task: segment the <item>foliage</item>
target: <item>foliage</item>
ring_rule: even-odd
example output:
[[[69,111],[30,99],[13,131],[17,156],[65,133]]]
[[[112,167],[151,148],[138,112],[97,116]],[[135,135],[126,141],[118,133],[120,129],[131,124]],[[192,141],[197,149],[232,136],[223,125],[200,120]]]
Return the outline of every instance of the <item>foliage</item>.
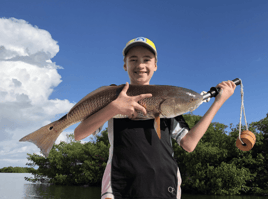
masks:
[[[108,158],[108,153],[109,145],[105,145],[101,137],[105,137],[105,134],[107,134],[107,128],[101,135],[97,137],[99,141],[95,143],[89,142],[82,145],[80,141],[76,141],[75,142],[73,138],[69,144],[62,142],[58,145],[54,145],[52,149],[49,154],[48,158],[34,154],[28,154],[28,160],[32,161],[27,165],[34,166],[39,166],[39,167],[34,174],[39,174],[34,178],[26,178],[26,180],[35,182],[38,181],[45,181],[47,177],[49,182],[54,184],[67,185],[100,185],[102,178],[106,165]]]
[[[268,175],[267,171],[268,161],[268,145],[266,144],[268,139],[268,113],[266,117],[258,122],[254,122],[249,125],[249,130],[253,132],[256,136],[256,143],[253,149],[247,152],[240,151],[235,144],[239,133],[238,124],[235,128],[231,123],[229,135],[226,130],[227,126],[217,122],[211,123],[207,131],[200,141],[193,152],[189,153],[185,151],[173,140],[174,157],[180,169],[182,177],[182,188],[184,192],[203,194],[230,195],[245,194],[256,194],[263,195],[268,194]],[[60,144],[54,145],[47,159],[46,157],[28,154],[29,166],[39,166],[39,169],[33,171],[35,178],[25,180],[32,181],[43,181],[47,178],[50,183],[65,185],[100,185],[109,155],[108,151],[109,147],[108,134],[106,129],[91,142],[84,144],[74,140],[73,135],[68,136],[70,143],[61,142]],[[202,117],[194,115],[184,115],[185,120],[189,125],[191,129]]]
[[[251,192],[254,193],[261,193],[262,195],[263,191],[261,190],[266,190],[264,194],[268,195],[268,146],[267,141],[268,143],[268,112],[266,116],[266,117],[258,122],[254,122],[250,125],[252,129],[254,129],[258,133],[256,137],[256,146],[254,146],[254,150],[252,152],[252,156],[257,157],[256,160],[259,163],[254,165],[253,166],[254,162],[250,165],[247,163],[248,168],[250,166],[251,170],[255,170],[257,173],[256,178],[252,181],[253,187]]]
[[[227,126],[219,123],[211,123],[205,134],[199,142],[192,154],[185,151],[173,141],[174,155],[180,169],[182,177],[182,189],[186,192],[204,194],[231,195],[244,194],[258,194],[263,195],[268,194],[268,178],[267,171],[268,161],[267,153],[268,155],[267,145],[264,144],[268,130],[268,122],[267,117],[259,122],[255,122],[249,125],[249,130],[253,132],[256,137],[256,143],[252,150],[245,152],[238,149],[235,144],[238,137],[239,131],[238,124],[235,128],[230,124],[231,131],[228,136],[226,130]],[[200,116],[190,115],[185,115],[184,117],[191,129],[201,118]],[[245,126],[242,127],[245,131]]]
[[[14,167],[8,166],[10,167],[4,167],[0,169],[0,174],[1,172],[4,173],[30,173],[34,171],[35,170],[34,168],[24,167]]]

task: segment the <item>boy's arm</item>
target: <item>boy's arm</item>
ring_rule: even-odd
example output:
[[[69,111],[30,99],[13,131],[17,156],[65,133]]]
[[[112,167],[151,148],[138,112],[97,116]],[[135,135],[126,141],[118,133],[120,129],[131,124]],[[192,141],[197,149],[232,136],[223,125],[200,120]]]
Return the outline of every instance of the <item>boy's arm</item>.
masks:
[[[147,98],[152,96],[152,94],[143,94],[136,96],[127,96],[127,94],[126,93],[129,87],[129,84],[127,83],[119,95],[116,100],[112,101],[112,102],[102,109],[81,122],[76,128],[74,131],[74,134],[75,140],[80,140],[85,138],[93,133],[101,126],[107,121],[117,114],[120,114],[129,116],[129,118],[135,118],[137,115],[136,109],[142,111],[146,116],[146,109],[137,102],[143,98]]]
[[[74,136],[75,140],[81,140],[85,138],[93,133],[101,126],[107,121],[115,115],[116,115],[115,110],[112,105],[111,103],[96,113],[84,120],[78,125],[74,131]]]
[[[186,151],[190,152],[194,151],[195,148],[201,138],[202,138],[210,124],[217,112],[226,100],[233,94],[236,87],[235,83],[231,82],[233,81],[229,81],[227,82],[223,82],[217,85],[217,87],[221,88],[221,92],[217,95],[213,104],[201,119],[182,139],[180,143],[180,144]]]

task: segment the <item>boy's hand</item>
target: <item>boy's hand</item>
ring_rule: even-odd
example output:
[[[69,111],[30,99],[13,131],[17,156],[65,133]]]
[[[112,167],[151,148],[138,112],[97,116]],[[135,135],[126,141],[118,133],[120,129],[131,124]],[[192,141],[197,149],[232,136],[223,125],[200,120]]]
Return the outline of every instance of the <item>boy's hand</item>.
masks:
[[[220,83],[215,87],[221,88],[221,90],[217,96],[216,95],[215,101],[221,102],[222,104],[233,94],[236,87],[236,85],[233,81],[227,80],[229,81],[225,81]]]
[[[130,118],[132,119],[138,116],[136,110],[138,110],[142,111],[145,116],[147,113],[145,108],[139,104],[137,103],[142,99],[152,97],[152,94],[143,94],[135,96],[129,96],[126,94],[129,87],[128,81],[125,86],[117,98],[117,99],[112,102],[115,108],[116,108],[116,112],[119,114],[126,115]]]

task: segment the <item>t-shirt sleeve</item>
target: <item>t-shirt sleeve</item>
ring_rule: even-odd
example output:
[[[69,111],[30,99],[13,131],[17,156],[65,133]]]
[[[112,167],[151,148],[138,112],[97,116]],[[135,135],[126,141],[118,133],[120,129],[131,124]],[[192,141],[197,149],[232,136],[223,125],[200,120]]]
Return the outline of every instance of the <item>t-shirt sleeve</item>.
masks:
[[[188,133],[190,129],[188,125],[182,115],[176,117],[171,119],[171,127],[170,129],[172,138],[180,145],[180,142],[183,137]]]

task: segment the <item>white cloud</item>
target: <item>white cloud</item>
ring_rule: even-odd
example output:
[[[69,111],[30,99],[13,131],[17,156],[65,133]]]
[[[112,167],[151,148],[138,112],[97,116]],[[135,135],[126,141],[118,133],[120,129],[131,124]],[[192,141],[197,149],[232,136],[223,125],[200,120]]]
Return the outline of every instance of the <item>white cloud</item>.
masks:
[[[58,46],[56,41],[52,39],[51,35],[48,31],[40,29],[36,26],[35,27],[28,23],[24,20],[12,18],[9,19],[1,18],[0,26],[0,30],[1,45],[11,52],[9,55],[14,54],[10,57],[8,56],[5,58],[11,58],[15,56],[13,55],[26,56],[33,55],[37,53],[43,52],[49,55],[50,58],[53,58],[57,54],[59,50],[59,46]]]
[[[19,166],[25,166],[26,158],[26,153],[39,153],[40,150],[34,145],[28,142],[22,143],[17,140],[32,132],[44,125],[51,122],[55,115],[67,113],[73,105],[67,100],[53,99],[49,99],[50,94],[53,92],[53,88],[59,85],[62,80],[56,69],[63,68],[50,61],[59,51],[59,47],[57,43],[51,36],[49,32],[32,25],[23,20],[11,18],[10,19],[0,18],[0,110],[0,131],[1,135],[0,142],[0,168],[6,166],[13,166],[9,163],[15,163]],[[57,141],[62,140],[66,140],[62,134]]]

